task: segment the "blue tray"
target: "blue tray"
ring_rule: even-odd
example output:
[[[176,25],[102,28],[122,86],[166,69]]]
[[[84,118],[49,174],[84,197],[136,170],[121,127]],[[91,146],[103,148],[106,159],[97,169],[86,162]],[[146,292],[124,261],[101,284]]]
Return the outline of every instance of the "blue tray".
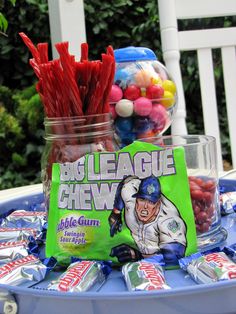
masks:
[[[92,292],[94,291],[79,293],[62,293],[31,288],[27,288],[15,287],[7,285],[0,285],[0,313],[37,314],[55,313],[60,314],[64,313],[89,314],[131,314],[129,313],[142,314],[148,312],[148,314],[203,314],[223,314],[236,313],[235,294],[236,296],[236,280],[218,282],[213,284],[197,285],[183,270],[167,270],[165,273],[167,283],[173,289],[153,292],[128,292],[125,285],[121,272],[116,270],[112,272],[105,284],[101,287],[100,291]],[[0,214],[10,209],[29,208],[32,204],[43,201],[43,196],[40,189],[29,194],[25,193],[21,196],[13,197],[0,201]],[[236,214],[232,214],[222,218],[222,224],[228,231],[227,245],[236,242]],[[47,278],[47,280],[37,285],[37,288],[44,288],[54,278],[60,274],[53,272]],[[7,306],[11,311],[6,312]]]

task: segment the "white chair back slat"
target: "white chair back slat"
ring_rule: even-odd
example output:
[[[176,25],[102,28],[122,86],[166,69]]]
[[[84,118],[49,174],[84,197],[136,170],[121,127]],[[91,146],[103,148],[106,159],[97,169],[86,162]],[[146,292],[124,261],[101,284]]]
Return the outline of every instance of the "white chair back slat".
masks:
[[[235,14],[236,8],[236,1],[234,0],[206,0],[208,1],[202,0],[193,1],[185,0],[175,0],[177,1],[172,1],[174,6],[175,4],[174,2],[176,2],[176,13],[177,18],[182,19],[202,18],[211,17],[230,16]]]
[[[235,47],[223,47],[222,50],[222,60],[223,66],[224,82],[226,98],[227,111],[229,131],[230,137],[230,142],[235,145],[231,145],[231,149],[232,159],[234,167],[236,166],[236,124],[235,120],[236,114],[236,82],[236,52]]]
[[[221,147],[220,134],[218,120],[217,99],[216,99],[214,71],[212,55],[212,51],[206,48],[197,50],[198,62],[199,71],[200,85],[202,104],[205,134],[211,135],[216,138],[218,167],[219,171],[223,170]]]
[[[213,29],[203,30],[183,31],[178,33],[179,43],[179,49],[182,51],[186,51],[197,50],[199,47],[204,48],[212,48],[212,49],[236,45],[236,28],[229,28]]]
[[[174,81],[176,84],[178,92],[178,110],[175,115],[175,118],[171,125],[171,128],[172,134],[185,135],[187,134],[186,117],[185,100],[181,73],[180,66],[178,61],[180,57],[180,54],[176,51],[168,51],[163,54],[163,57],[166,65],[168,69],[168,72],[170,76]]]
[[[171,134],[185,135],[187,131],[186,124],[186,109],[185,100],[180,63],[181,58],[179,54],[183,51],[197,51],[203,116],[205,134],[216,136],[218,161],[219,170],[222,170],[223,164],[221,148],[219,124],[214,77],[214,69],[212,61],[212,49],[222,49],[222,61],[224,73],[224,79],[231,147],[231,151],[233,167],[236,167],[236,124],[233,120],[236,115],[236,72],[235,68],[236,59],[235,55],[236,39],[236,27],[213,29],[188,30],[178,31],[178,20],[198,18],[215,17],[236,16],[236,0],[158,0],[159,16],[163,57],[166,66],[171,76],[174,80],[177,86],[178,94],[178,105],[177,112],[171,127]]]
[[[74,55],[79,61],[80,57],[80,47],[81,43],[86,42],[85,14],[84,13],[84,1],[82,0],[71,1],[57,0],[48,0],[49,14],[50,32],[52,45],[53,59],[58,58],[58,54],[54,45],[59,42],[68,41],[69,43],[69,49],[70,53]]]

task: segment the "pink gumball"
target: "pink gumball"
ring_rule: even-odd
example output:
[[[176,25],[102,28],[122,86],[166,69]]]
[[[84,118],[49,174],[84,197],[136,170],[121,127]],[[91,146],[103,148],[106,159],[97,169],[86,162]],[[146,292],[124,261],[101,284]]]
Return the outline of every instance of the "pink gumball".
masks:
[[[114,104],[110,104],[110,112],[112,116],[113,120],[115,120],[117,116],[116,110],[115,109],[115,105]]]
[[[168,117],[167,111],[166,111],[165,107],[160,104],[154,104],[151,111],[149,115],[149,117],[154,123],[156,132],[157,131],[162,131],[165,127],[167,124],[169,118]]]
[[[148,98],[144,97],[140,97],[134,101],[134,113],[135,111],[136,115],[143,116],[148,116],[150,113],[152,109],[152,103]]]
[[[123,94],[122,89],[117,85],[112,85],[111,91],[109,97],[109,102],[111,103],[115,103],[119,101],[121,98],[122,100]]]

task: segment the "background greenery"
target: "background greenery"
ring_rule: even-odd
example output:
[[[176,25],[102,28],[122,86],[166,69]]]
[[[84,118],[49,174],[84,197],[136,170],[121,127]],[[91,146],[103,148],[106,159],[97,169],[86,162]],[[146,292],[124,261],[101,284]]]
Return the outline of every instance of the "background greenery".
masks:
[[[47,0],[17,0],[14,7],[11,1],[0,0],[0,10],[8,22],[7,37],[0,34],[0,137],[0,189],[2,189],[34,183],[41,182],[40,173],[40,159],[44,145],[43,108],[34,86],[36,79],[28,63],[31,56],[18,35],[20,31],[25,32],[35,44],[42,42],[50,42],[50,37]],[[87,40],[90,47],[89,53],[91,59],[99,58],[105,47],[111,44],[115,49],[130,45],[150,47],[155,52],[162,63],[157,0],[116,0],[112,1],[106,0],[84,0],[85,8]],[[195,54],[182,55],[182,70],[187,98],[187,121],[189,133],[203,133],[203,123],[200,113],[201,109],[199,98],[200,97]],[[228,131],[226,125],[226,113],[225,104],[223,99],[224,93],[221,80],[222,76],[222,68],[218,61],[219,52],[215,51],[217,96],[219,104],[219,116],[220,114],[224,159],[230,162],[229,150]],[[211,23],[211,27],[235,24],[235,20],[231,18],[220,18]],[[191,22],[185,21],[180,27],[187,28]],[[202,26],[196,20],[193,25],[198,28]],[[206,18],[206,24],[210,23]]]

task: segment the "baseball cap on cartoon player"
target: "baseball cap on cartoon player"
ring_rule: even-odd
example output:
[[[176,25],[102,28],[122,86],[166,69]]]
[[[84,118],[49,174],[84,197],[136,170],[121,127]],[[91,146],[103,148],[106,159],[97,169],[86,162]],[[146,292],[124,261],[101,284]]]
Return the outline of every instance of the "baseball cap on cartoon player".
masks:
[[[161,195],[161,188],[160,183],[158,179],[152,175],[146,178],[142,179],[140,185],[139,184],[139,189],[137,193],[132,196],[138,198],[146,199],[154,203],[156,203],[159,199]]]

